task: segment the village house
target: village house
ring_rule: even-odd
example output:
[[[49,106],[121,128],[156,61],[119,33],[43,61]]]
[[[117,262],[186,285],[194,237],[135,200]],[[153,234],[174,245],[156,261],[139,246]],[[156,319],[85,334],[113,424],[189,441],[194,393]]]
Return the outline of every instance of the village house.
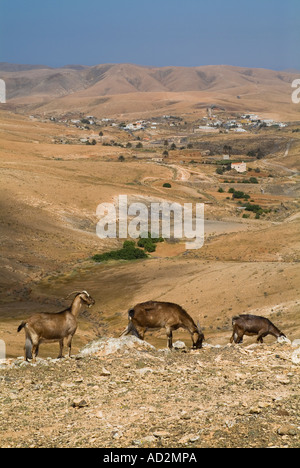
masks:
[[[245,162],[240,162],[242,163],[231,163],[231,169],[233,169],[240,173],[243,173],[247,171],[247,166]]]

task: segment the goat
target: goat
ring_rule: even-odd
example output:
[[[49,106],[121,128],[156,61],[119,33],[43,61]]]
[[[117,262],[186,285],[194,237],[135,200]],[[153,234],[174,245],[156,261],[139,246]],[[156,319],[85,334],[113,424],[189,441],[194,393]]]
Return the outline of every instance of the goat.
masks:
[[[150,301],[138,304],[133,308],[128,311],[128,319],[129,321],[127,329],[123,332],[121,336],[127,335],[131,333],[143,340],[145,333],[148,329],[158,329],[165,328],[168,340],[167,343],[169,348],[172,349],[173,343],[173,331],[182,328],[188,330],[191,335],[193,346],[193,348],[199,349],[202,348],[202,344],[204,337],[199,324],[197,326],[194,321],[184,309],[179,305],[167,302],[159,302]],[[141,328],[141,335],[138,331],[136,327]]]
[[[243,342],[243,336],[246,335],[251,336],[258,335],[257,342],[263,343],[263,338],[269,334],[274,336],[277,338],[282,337],[287,338],[269,319],[263,317],[247,314],[233,317],[232,321],[233,329],[233,333],[230,342],[241,343]]]
[[[72,340],[77,328],[77,318],[83,306],[87,305],[90,307],[95,304],[94,299],[85,291],[80,292],[74,292],[68,295],[68,297],[76,293],[76,295],[70,307],[58,313],[39,313],[32,316],[20,324],[17,331],[20,332],[24,327],[26,337],[24,351],[24,360],[32,359],[35,363],[40,344],[44,342],[54,342],[59,341],[60,349],[58,358],[62,358],[64,338],[67,338],[67,345],[69,349],[69,358],[71,355],[71,350]]]

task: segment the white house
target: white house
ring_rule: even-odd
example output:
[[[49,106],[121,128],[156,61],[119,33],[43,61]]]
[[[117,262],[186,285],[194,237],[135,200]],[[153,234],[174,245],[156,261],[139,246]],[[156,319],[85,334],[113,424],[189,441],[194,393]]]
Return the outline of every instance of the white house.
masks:
[[[231,163],[231,169],[233,169],[240,173],[243,173],[247,171],[247,166],[245,162],[241,162],[243,163]]]

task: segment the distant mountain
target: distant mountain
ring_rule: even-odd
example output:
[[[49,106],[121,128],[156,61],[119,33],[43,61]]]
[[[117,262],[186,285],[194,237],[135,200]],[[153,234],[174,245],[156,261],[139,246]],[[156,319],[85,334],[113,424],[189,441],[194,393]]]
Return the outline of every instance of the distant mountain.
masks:
[[[211,100],[226,107],[227,100],[234,100],[233,107],[251,109],[251,99],[255,107],[255,103],[264,102],[264,109],[270,103],[270,111],[274,112],[274,103],[291,105],[291,83],[299,74],[291,72],[228,66],[174,67],[150,67],[127,64],[106,64],[91,66],[71,65],[59,68],[53,68],[36,65],[20,65],[0,63],[0,77],[6,81],[7,91],[7,101],[19,105],[42,106],[44,111],[63,110],[74,110],[74,106],[83,111],[92,109],[116,114],[121,113],[159,110],[170,107],[175,108],[178,103],[184,103],[188,106],[204,106]],[[117,103],[115,96],[126,95],[133,95],[131,101],[124,96]],[[290,109],[298,115],[299,110],[294,107]],[[155,93],[154,100],[148,94]],[[169,93],[166,97],[159,93]]]
[[[52,68],[44,65],[35,65],[17,64],[13,64],[6,62],[0,62],[0,73],[3,72],[16,72],[27,71],[37,69],[50,69]]]

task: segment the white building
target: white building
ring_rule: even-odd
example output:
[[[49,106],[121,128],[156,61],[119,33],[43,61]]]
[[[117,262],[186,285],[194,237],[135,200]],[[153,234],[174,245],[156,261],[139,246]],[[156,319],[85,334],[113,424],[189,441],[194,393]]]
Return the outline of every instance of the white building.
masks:
[[[245,162],[241,162],[243,163],[231,163],[231,169],[233,169],[240,173],[243,173],[247,171],[247,166]]]

